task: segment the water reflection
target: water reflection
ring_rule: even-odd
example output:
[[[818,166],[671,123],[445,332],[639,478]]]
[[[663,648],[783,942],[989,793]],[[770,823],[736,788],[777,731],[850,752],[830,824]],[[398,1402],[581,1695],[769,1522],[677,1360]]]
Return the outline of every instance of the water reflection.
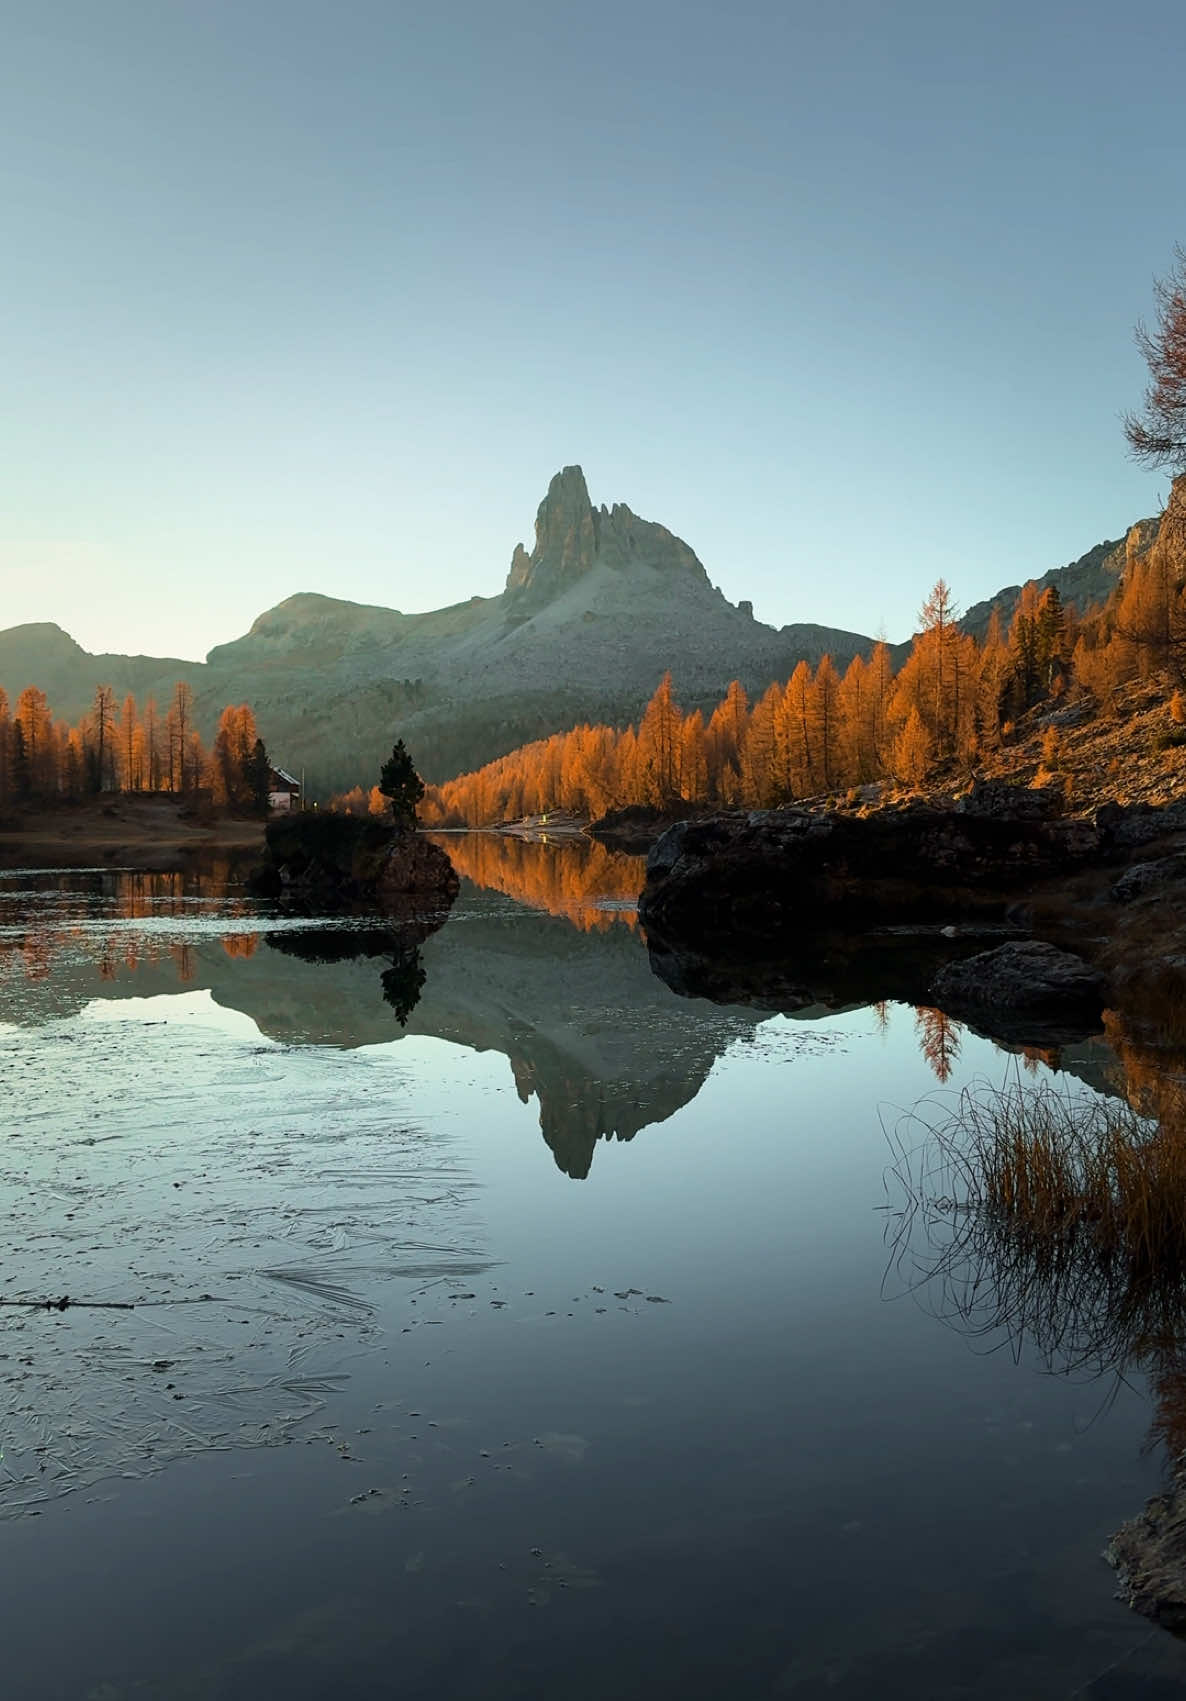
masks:
[[[924,994],[938,962],[951,953],[947,940],[884,934],[810,941],[793,962],[723,965],[674,956],[653,942],[644,950],[632,905],[642,878],[642,859],[615,854],[586,839],[550,845],[479,833],[443,837],[466,885],[447,927],[438,915],[382,921],[285,917],[246,896],[237,866],[224,858],[175,874],[102,870],[0,876],[0,1017],[29,1026],[73,1014],[91,1000],[150,996],[177,990],[208,991],[218,1005],[244,1013],[264,1035],[286,1043],[347,1048],[386,1043],[406,1031],[505,1055],[518,1097],[537,1102],[541,1134],[561,1170],[575,1178],[587,1177],[599,1142],[629,1140],[693,1100],[722,1054],[779,1011],[807,1020],[890,998],[913,1005],[918,1044],[940,1084],[958,1067],[966,1029],[929,1004]],[[1116,1051],[1089,1043],[1056,1051],[1038,1046],[1009,1048],[1115,1092]],[[1108,1031],[1136,1083],[1142,1068],[1138,1046],[1115,1016]],[[1150,1066],[1148,1091],[1166,1093],[1164,1070]],[[978,936],[963,948],[983,949]]]
[[[1167,1073],[1165,1052],[1130,1041],[1117,1055],[1126,1098],[1069,1093],[1046,1077],[1036,1084],[1017,1075],[1006,1088],[966,1087],[952,1107],[924,1104],[894,1129],[900,1210],[894,1220],[886,1292],[905,1291],[944,1324],[991,1349],[1006,1343],[1016,1360],[1033,1355],[1054,1376],[1110,1379],[1114,1391],[1134,1373],[1147,1377],[1154,1402],[1149,1443],[1164,1445],[1171,1487],[1121,1530],[1110,1549],[1134,1607],[1177,1631],[1186,1631],[1186,1131],[1180,1069]]]
[[[268,945],[284,954],[314,964],[340,963],[361,958],[388,958],[389,962],[378,977],[383,1000],[391,1007],[400,1026],[404,1028],[419,999],[426,975],[418,945],[446,919],[435,915],[418,925],[405,922],[398,927],[344,930],[325,928],[276,933],[268,937]]]
[[[671,995],[631,926],[579,924],[506,891],[539,850],[512,846],[496,887],[466,886],[446,926],[412,942],[385,927],[292,925],[227,890],[218,898],[164,892],[132,920],[114,881],[80,892],[36,882],[0,907],[8,952],[55,937],[51,973],[9,983],[15,1019],[31,1026],[94,1001],[83,1020],[4,1036],[29,1139],[2,1142],[24,1290],[146,1297],[118,1354],[57,1329],[20,1395],[18,1467],[30,1498],[39,1488],[46,1373],[55,1381],[54,1439],[93,1416],[90,1456],[124,1472],[175,1454],[181,1416],[193,1448],[300,1440],[310,1402],[331,1402],[317,1446],[276,1455],[298,1474],[323,1452],[341,1478],[342,1522],[313,1516],[321,1547],[280,1567],[275,1586],[316,1618],[328,1574],[365,1602],[359,1622],[399,1632],[380,1647],[385,1667],[454,1645],[460,1599],[484,1603],[481,1635],[530,1636],[503,1594],[503,1560],[552,1551],[606,1577],[604,1618],[557,1635],[553,1688],[634,1611],[640,1639],[657,1622],[729,1627],[707,1685],[719,1690],[765,1645],[771,1656],[754,1680],[766,1692],[939,1695],[980,1665],[993,1673],[978,1693],[1055,1693],[1123,1655],[1123,1630],[1093,1641],[1111,1599],[1091,1518],[1140,1444],[1139,1414],[1108,1449],[1072,1428],[1094,1399],[971,1354],[908,1306],[879,1306],[881,1154],[873,1105],[902,1082],[905,1103],[925,1089],[916,1043],[936,1074],[984,1067],[988,1047],[926,1004],[883,1011],[885,1043],[867,1019],[825,1026],[853,1055],[802,1067],[768,1001],[736,1006]],[[492,1053],[488,1060],[404,1042],[381,978],[402,964],[417,980],[405,1031]],[[801,976],[801,1018],[865,989],[829,962]],[[235,1481],[221,1532],[275,1528],[276,1509]],[[1010,1241],[1000,1234],[962,1247],[1003,1301]],[[597,1187],[550,1186],[510,1080],[567,1175],[595,1174]],[[1180,1374],[1164,1359],[1159,1420],[1175,1443],[1184,1435]],[[193,1562],[194,1521],[179,1523],[184,1582],[226,1579],[216,1553]],[[927,1210],[957,1237],[969,1226],[958,1195],[933,1176]],[[699,1106],[627,1154],[598,1151],[687,1105],[708,1084]],[[391,1595],[391,1579],[419,1578],[425,1555],[441,1632],[420,1597]],[[355,1629],[336,1623],[327,1660],[340,1672]],[[1135,1471],[1120,1482],[1118,1518],[1147,1491]],[[168,1010],[120,1010],[117,1000],[169,992]],[[654,1640],[652,1673],[668,1683],[672,1645]],[[365,1464],[337,1456],[344,1438],[365,1436]],[[249,1014],[253,1029],[209,1012],[213,1003]],[[67,1455],[59,1484],[93,1479]],[[394,1309],[394,1285],[431,1283]],[[856,1573],[891,1583],[853,1596]],[[414,1687],[447,1693],[455,1671]],[[255,1600],[244,1636],[260,1644]],[[1011,1340],[1001,1309],[983,1313]],[[177,1006],[203,1012],[188,1029]]]
[[[481,888],[501,892],[520,903],[566,919],[583,931],[606,930],[614,926],[637,927],[636,901],[645,879],[645,858],[611,851],[596,841],[576,835],[552,842],[488,833],[441,835],[437,841],[447,850],[459,873]]]
[[[476,834],[445,841],[458,869],[482,874],[484,886],[467,880],[447,927],[435,915],[396,926],[356,917],[350,924],[290,920],[249,899],[226,866],[174,877],[104,872],[0,880],[0,1000],[0,1017],[29,1026],[74,1014],[91,1000],[142,997],[178,990],[208,991],[219,1006],[244,1012],[267,1037],[291,1044],[352,1048],[389,1042],[403,1030],[506,1056],[517,1096],[538,1105],[540,1131],[559,1168],[574,1179],[588,1176],[599,1142],[629,1140],[691,1102],[728,1046],[753,1034],[764,1014],[677,1002],[652,974],[632,921],[641,859],[614,855],[590,841],[556,846]]]

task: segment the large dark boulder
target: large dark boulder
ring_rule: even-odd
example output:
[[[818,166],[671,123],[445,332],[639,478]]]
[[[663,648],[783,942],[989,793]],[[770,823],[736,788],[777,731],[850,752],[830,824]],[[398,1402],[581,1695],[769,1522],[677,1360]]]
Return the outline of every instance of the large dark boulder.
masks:
[[[1163,898],[1167,895],[1167,888],[1186,880],[1186,852],[1170,856],[1136,863],[1126,869],[1110,889],[1110,897],[1116,903],[1127,904],[1152,896]]]
[[[672,826],[649,854],[639,914],[648,930],[676,943],[751,940],[756,949],[776,949],[805,930],[882,923],[942,921],[972,914],[1001,915],[1009,902],[1047,880],[1077,868],[1099,853],[1099,835],[1092,822],[1055,816],[1051,800],[1042,798],[1019,814],[999,792],[943,809],[920,801],[860,816],[794,809],[717,815]]]
[[[1074,954],[1038,940],[1013,941],[946,965],[934,976],[931,1000],[949,1014],[1005,1039],[1069,1043],[1099,1029],[1106,990],[1104,977]]]
[[[1094,823],[1099,834],[1102,850],[1117,852],[1132,852],[1167,836],[1186,830],[1186,799],[1162,805],[1139,803],[1124,805],[1109,801],[1095,810]]]
[[[675,823],[704,814],[704,806],[678,800],[662,808],[649,805],[632,805],[610,810],[584,828],[587,834],[614,849],[631,854],[646,854],[665,831]]]

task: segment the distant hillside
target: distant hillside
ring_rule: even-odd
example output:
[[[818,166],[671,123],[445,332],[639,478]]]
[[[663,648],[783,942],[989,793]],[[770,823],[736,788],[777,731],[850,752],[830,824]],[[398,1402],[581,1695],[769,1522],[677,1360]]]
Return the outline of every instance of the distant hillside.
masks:
[[[84,712],[99,682],[165,703],[177,678],[187,678],[194,690],[199,724],[207,737],[226,702],[250,701],[276,758],[292,768],[305,768],[309,793],[320,796],[374,773],[397,732],[408,741],[426,778],[436,780],[473,769],[525,742],[588,720],[622,724],[637,717],[665,669],[671,669],[684,708],[711,708],[734,676],[753,694],[790,675],[797,663],[830,653],[839,669],[873,642],[861,633],[806,623],[773,628],[754,619],[750,603],[731,604],[712,583],[693,550],[664,526],[638,517],[625,505],[593,507],[579,466],[558,472],[537,512],[533,548],[516,545],[502,592],[419,615],[312,594],[297,594],[262,614],[244,636],[212,649],[204,665],[166,658],[89,655],[56,624],[27,625],[0,632],[0,683],[12,699],[29,683],[45,689],[56,712],[74,719]],[[1108,542],[1056,574],[1068,600],[1080,602],[1079,582],[1099,581],[1118,546]],[[969,630],[987,622],[989,603],[968,611]],[[1013,607],[1015,587],[992,600]]]
[[[131,692],[140,697],[155,693],[162,702],[178,679],[192,676],[196,664],[181,659],[110,654],[92,654],[81,647],[59,626],[49,622],[23,625],[0,631],[0,683],[13,703],[19,691],[32,684],[45,691],[55,712],[75,720],[90,702],[97,684],[110,684],[119,698]]]
[[[1128,559],[1147,550],[1156,536],[1159,522],[1156,518],[1139,520],[1130,527],[1124,539],[1103,541],[1069,564],[1048,571],[1034,581],[1039,592],[1056,583],[1062,602],[1083,614],[1091,607],[1102,604],[1121,579]],[[999,614],[1003,631],[1007,632],[1022,589],[1022,585],[1010,585],[997,592],[992,598],[973,605],[962,618],[962,626],[979,640],[984,638],[994,609]]]

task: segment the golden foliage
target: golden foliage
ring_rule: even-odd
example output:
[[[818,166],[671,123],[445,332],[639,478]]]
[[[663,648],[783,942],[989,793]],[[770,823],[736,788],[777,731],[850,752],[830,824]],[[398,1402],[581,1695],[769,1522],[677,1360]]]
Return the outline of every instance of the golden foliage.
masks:
[[[644,880],[644,858],[611,852],[592,839],[568,838],[563,844],[526,840],[509,835],[480,833],[448,838],[447,851],[459,874],[484,887],[503,892],[514,900],[568,919],[584,931],[604,931],[617,924],[633,928],[638,923],[634,905]]]

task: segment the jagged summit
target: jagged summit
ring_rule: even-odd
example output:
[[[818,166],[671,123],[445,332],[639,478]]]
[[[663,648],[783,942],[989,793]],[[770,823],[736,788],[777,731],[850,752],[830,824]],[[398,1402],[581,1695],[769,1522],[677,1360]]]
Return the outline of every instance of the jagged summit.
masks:
[[[593,508],[581,466],[569,465],[554,476],[536,515],[534,548],[529,555],[521,542],[515,546],[504,592],[518,608],[539,605],[556,596],[600,565],[623,572],[638,563],[666,572],[686,573],[707,585],[707,573],[691,548],[662,525],[637,517],[625,503]]]

